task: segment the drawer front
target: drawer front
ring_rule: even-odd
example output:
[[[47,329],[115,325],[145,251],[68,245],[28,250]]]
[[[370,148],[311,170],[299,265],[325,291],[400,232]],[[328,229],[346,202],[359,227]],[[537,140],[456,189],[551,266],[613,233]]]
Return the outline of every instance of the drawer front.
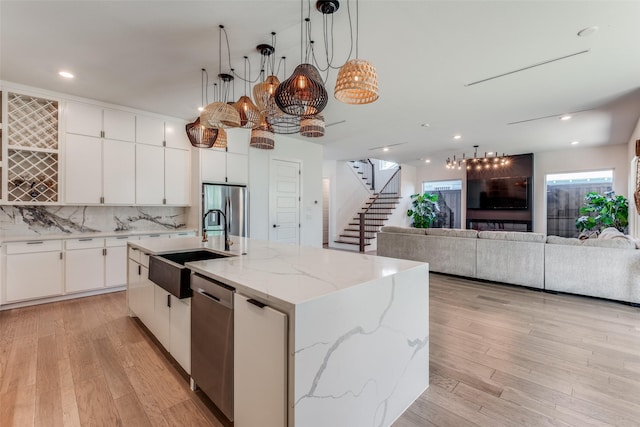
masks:
[[[65,246],[67,250],[81,249],[104,248],[104,238],[80,238],[78,239],[70,239],[65,241]]]
[[[138,240],[138,236],[119,236],[117,237],[110,237],[105,239],[105,246],[108,247],[122,247],[126,246],[128,241],[133,240]]]
[[[131,247],[129,247],[128,252],[128,257],[134,261],[138,263],[140,263],[140,258],[141,252],[139,249]]]
[[[143,252],[140,251],[140,264],[143,266],[148,268],[149,266],[149,254],[147,254]]]
[[[25,242],[7,243],[7,254],[38,253],[36,252],[62,251],[62,240],[49,240],[47,241],[35,241]]]

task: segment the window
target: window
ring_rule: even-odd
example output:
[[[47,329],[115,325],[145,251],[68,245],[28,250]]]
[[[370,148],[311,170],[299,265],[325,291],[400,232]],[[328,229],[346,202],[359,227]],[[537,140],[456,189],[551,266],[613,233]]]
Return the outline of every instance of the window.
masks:
[[[577,237],[579,233],[575,225],[575,221],[580,215],[579,210],[584,202],[584,196],[590,192],[596,192],[600,194],[612,190],[613,170],[605,170],[570,173],[546,174],[547,202],[547,234],[565,237]]]
[[[433,228],[461,228],[461,204],[462,180],[452,180],[450,181],[439,181],[423,182],[422,187],[422,192],[437,193],[440,211],[438,216],[432,225]]]
[[[388,170],[393,169],[397,167],[397,163],[389,161],[379,160],[379,170]]]

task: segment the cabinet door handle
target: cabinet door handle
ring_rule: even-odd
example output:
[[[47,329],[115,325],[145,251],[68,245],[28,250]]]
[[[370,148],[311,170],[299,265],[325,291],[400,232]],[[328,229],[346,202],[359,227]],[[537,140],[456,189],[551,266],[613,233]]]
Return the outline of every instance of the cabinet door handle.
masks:
[[[261,302],[254,299],[248,299],[247,302],[255,306],[256,306],[261,309],[265,307],[267,305]]]
[[[60,252],[59,257],[60,260],[64,259],[63,258],[63,254],[64,253]]]
[[[141,265],[138,265],[138,275],[141,275]]]
[[[27,242],[27,245],[31,245],[42,244],[45,242],[41,241],[34,241],[32,242]]]
[[[80,238],[82,239],[78,239],[78,241],[83,242],[87,241],[91,241],[94,239],[90,238]]]
[[[167,296],[167,305],[170,309],[171,305],[171,296],[169,293]]]
[[[103,248],[103,256],[106,256],[107,254],[107,249],[105,248]]]

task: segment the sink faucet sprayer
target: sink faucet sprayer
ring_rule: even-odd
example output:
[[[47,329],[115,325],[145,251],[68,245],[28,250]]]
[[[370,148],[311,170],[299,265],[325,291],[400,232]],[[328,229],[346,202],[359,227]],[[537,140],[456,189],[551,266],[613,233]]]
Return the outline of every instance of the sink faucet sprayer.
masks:
[[[206,220],[207,216],[211,213],[217,213],[222,216],[224,223],[224,250],[229,251],[232,243],[228,235],[228,227],[226,217],[224,213],[219,209],[210,209],[203,215],[202,222],[202,242],[208,242],[206,227]]]

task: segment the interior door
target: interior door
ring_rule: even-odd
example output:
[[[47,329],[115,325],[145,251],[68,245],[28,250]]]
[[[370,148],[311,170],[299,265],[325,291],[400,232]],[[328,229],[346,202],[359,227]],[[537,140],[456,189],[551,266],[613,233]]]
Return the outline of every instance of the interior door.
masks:
[[[295,161],[289,161],[272,159],[270,165],[270,211],[269,240],[288,243],[295,243],[299,244],[300,222],[300,163]]]

